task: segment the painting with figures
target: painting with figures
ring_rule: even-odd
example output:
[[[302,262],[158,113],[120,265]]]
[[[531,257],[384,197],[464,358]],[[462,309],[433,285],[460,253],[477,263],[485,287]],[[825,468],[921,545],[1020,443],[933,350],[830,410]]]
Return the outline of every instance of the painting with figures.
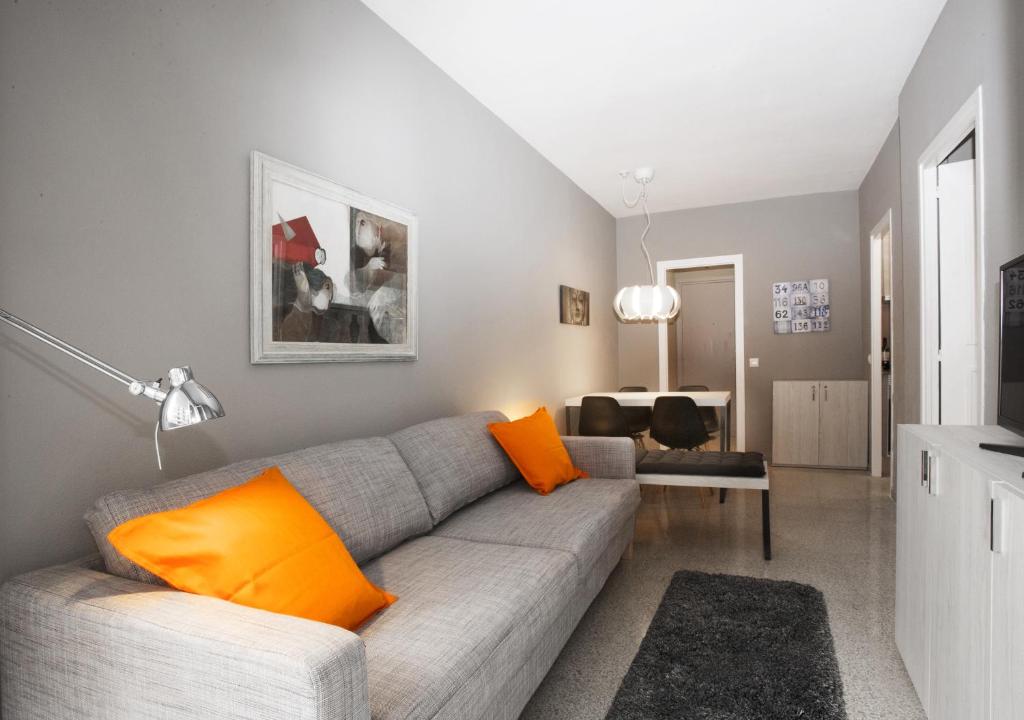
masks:
[[[416,357],[415,298],[415,266],[416,220],[411,214],[388,204],[361,195],[339,184],[258,153],[253,154],[252,303],[252,362],[307,362],[412,359]]]

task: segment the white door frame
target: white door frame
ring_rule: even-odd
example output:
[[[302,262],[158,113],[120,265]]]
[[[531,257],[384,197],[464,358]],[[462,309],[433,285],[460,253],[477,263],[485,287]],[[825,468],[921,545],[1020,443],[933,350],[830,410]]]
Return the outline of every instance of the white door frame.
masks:
[[[883,399],[881,326],[883,282],[883,236],[888,231],[890,238],[890,273],[892,269],[891,249],[892,245],[892,209],[890,208],[872,230],[870,236],[870,300],[869,304],[871,333],[870,340],[871,431],[870,454],[870,474],[876,478],[882,476],[883,424]],[[890,299],[890,326],[895,316]],[[890,328],[890,344],[894,334]]]
[[[930,301],[937,296],[938,271],[931,271],[938,266],[938,220],[936,212],[938,165],[973,131],[975,135],[976,158],[975,163],[975,286],[974,290],[975,312],[975,344],[977,355],[976,396],[974,424],[980,424],[985,416],[985,345],[983,338],[985,303],[983,268],[985,238],[983,101],[982,87],[980,85],[921,155],[918,165],[920,248],[921,366],[921,424],[938,424],[939,386],[936,370],[938,363],[937,341],[939,329],[938,307]]]
[[[679,270],[718,266],[732,266],[734,275],[736,395],[733,401],[732,415],[736,418],[736,450],[745,450],[745,365],[743,279],[743,254],[657,261],[657,283],[667,284],[669,270]],[[659,370],[659,379],[660,391],[668,392],[668,332],[667,321],[659,321],[658,326]]]

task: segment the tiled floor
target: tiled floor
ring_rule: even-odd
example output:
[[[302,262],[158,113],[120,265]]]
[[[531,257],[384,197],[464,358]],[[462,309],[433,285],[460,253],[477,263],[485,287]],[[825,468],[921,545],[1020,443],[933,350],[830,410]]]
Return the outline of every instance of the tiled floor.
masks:
[[[633,558],[623,560],[591,607],[547,677],[521,716],[522,720],[599,720],[603,718],[675,570],[688,569],[799,581],[819,588],[826,596],[850,720],[917,720],[925,717],[894,645],[895,504],[888,498],[888,479],[873,479],[862,474],[774,468],[772,474],[773,561],[764,562],[761,552],[759,492],[731,491],[725,505],[719,505],[716,498],[706,498],[703,508],[697,489],[644,487]]]

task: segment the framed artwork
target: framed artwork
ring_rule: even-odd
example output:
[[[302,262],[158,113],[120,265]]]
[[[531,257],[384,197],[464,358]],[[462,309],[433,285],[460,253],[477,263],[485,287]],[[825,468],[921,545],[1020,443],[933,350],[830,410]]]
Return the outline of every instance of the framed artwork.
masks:
[[[279,363],[414,360],[417,356],[417,218],[408,211],[363,195],[327,179],[255,151],[251,160],[251,363]]]
[[[565,324],[589,326],[589,292],[563,285],[560,285],[560,322]]]
[[[772,283],[772,312],[773,330],[775,334],[796,334],[816,332],[828,332],[831,328],[831,312],[829,279],[820,279],[780,282]]]

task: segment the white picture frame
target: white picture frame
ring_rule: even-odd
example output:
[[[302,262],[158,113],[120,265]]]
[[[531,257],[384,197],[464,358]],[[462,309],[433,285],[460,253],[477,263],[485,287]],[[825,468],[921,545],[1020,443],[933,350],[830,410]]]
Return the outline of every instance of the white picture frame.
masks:
[[[250,309],[251,364],[392,361],[413,361],[418,357],[418,220],[414,214],[393,204],[371,198],[335,182],[255,150],[251,154]],[[331,229],[331,253],[321,246],[315,226]],[[370,251],[363,253],[366,244],[358,241],[370,236]],[[358,224],[367,225],[369,234],[356,230]],[[289,306],[286,284],[295,296]],[[370,259],[360,268],[355,257]],[[311,213],[293,217],[306,206]],[[291,210],[286,218],[280,209],[286,205]],[[294,253],[309,256],[295,261]]]

